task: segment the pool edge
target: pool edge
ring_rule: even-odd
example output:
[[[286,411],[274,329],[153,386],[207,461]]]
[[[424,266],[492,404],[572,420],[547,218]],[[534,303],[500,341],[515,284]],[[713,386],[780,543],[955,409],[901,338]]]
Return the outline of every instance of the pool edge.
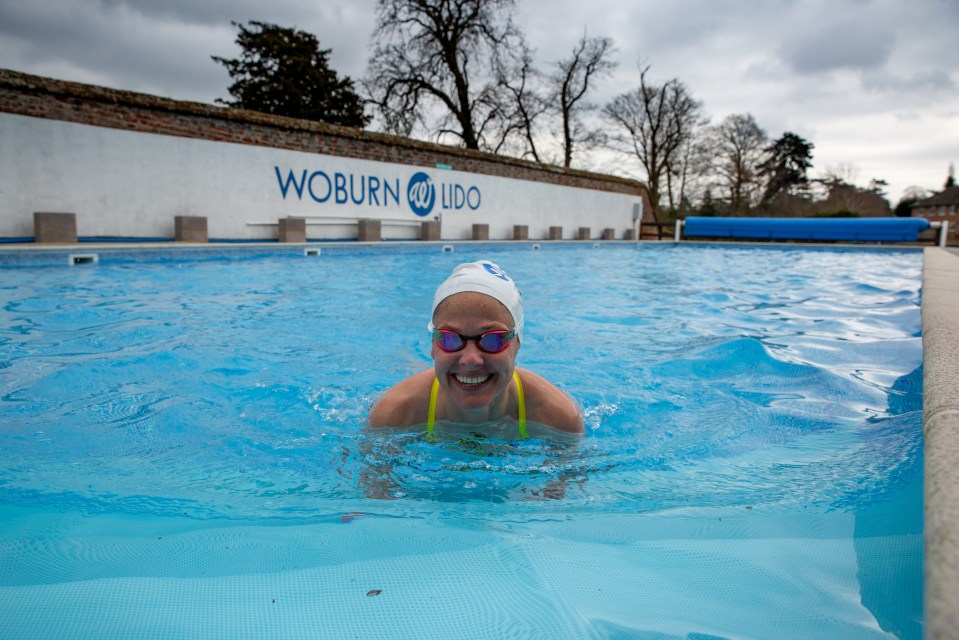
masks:
[[[959,588],[959,254],[940,248],[927,248],[924,252],[922,284],[923,407],[924,465],[924,538],[925,638],[953,638],[959,629],[959,601],[955,598]]]

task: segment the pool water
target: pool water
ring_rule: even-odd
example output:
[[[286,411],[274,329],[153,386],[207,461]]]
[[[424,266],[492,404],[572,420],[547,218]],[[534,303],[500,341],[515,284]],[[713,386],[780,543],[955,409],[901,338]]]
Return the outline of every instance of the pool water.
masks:
[[[458,244],[450,254],[435,246],[386,246],[380,251],[325,246],[320,256],[177,262],[126,262],[0,269],[0,638],[920,638],[922,634],[922,405],[919,300],[921,254],[913,251],[676,245],[504,245]],[[434,444],[411,432],[367,432],[363,427],[370,406],[388,386],[430,364],[427,324],[433,291],[456,263],[491,257],[522,289],[528,322],[518,363],[552,380],[584,406],[588,436],[570,440],[538,429],[529,440],[514,440],[504,424],[485,432],[450,430]]]

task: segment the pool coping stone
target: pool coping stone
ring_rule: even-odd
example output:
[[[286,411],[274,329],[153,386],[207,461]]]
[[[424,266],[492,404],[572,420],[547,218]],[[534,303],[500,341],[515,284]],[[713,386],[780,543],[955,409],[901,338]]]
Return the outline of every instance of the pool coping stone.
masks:
[[[940,248],[927,248],[924,252],[921,311],[922,316],[923,373],[924,499],[924,543],[925,637],[931,639],[954,638],[959,630],[959,600],[955,597],[959,590],[959,254]]]

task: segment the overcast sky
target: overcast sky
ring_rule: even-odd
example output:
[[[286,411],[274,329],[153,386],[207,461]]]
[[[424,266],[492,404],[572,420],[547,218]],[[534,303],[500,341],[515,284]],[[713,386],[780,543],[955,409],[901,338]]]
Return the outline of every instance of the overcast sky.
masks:
[[[894,205],[908,186],[941,189],[951,162],[959,164],[959,0],[518,0],[517,20],[542,67],[567,55],[582,34],[610,36],[616,42],[619,66],[614,76],[597,87],[596,101],[601,103],[638,85],[638,61],[651,65],[647,78],[658,84],[673,77],[683,80],[714,123],[734,113],[750,113],[773,140],[790,130],[814,144],[812,176],[840,166],[855,167],[854,182],[863,186],[873,177],[889,181],[888,196]],[[237,57],[236,30],[230,23],[260,20],[313,33],[331,53],[332,68],[357,80],[364,77],[377,0],[0,0],[0,68],[205,103],[228,97],[229,75],[211,56]]]

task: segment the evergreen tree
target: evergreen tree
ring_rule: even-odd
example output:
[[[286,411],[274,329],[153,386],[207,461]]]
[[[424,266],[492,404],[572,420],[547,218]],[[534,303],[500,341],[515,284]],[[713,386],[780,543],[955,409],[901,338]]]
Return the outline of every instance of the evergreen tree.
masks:
[[[919,202],[920,198],[913,196],[902,197],[894,209],[894,215],[898,217],[910,217],[912,207],[915,203]]]
[[[233,23],[239,30],[236,42],[243,50],[239,59],[227,59],[213,55],[213,60],[225,66],[234,82],[228,89],[234,100],[217,102],[235,107],[301,119],[362,128],[368,124],[370,118],[364,114],[362,99],[355,92],[350,77],[339,78],[329,66],[329,49],[320,50],[318,39],[312,34],[263,22],[250,21],[247,26]]]
[[[718,215],[720,212],[713,199],[712,194],[710,189],[706,189],[703,198],[702,203],[699,209],[698,214],[701,216],[710,216],[710,217]]]
[[[955,170],[954,165],[950,162],[948,176],[946,181],[944,185],[944,189],[957,186],[957,183],[955,177]]]
[[[814,145],[794,133],[786,132],[782,137],[765,149],[766,159],[760,166],[760,172],[768,179],[763,200],[768,202],[780,194],[793,195],[801,195],[807,192],[809,185],[808,170],[812,165],[811,158]]]

